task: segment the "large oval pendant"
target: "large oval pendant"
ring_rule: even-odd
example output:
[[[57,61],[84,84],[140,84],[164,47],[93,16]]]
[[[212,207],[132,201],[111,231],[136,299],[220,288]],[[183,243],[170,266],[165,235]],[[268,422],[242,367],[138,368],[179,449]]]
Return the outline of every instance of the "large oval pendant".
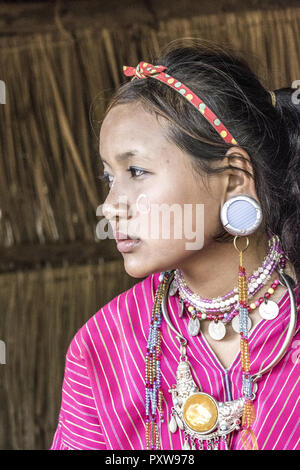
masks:
[[[210,323],[208,329],[209,334],[211,338],[218,341],[224,338],[226,334],[226,328],[223,322],[222,321],[218,321],[217,323],[213,321],[210,321]]]
[[[218,407],[216,402],[213,397],[205,393],[200,392],[191,395],[185,402],[183,408],[183,418],[186,425],[192,430],[198,432],[204,433],[208,433],[214,429],[218,421]]]

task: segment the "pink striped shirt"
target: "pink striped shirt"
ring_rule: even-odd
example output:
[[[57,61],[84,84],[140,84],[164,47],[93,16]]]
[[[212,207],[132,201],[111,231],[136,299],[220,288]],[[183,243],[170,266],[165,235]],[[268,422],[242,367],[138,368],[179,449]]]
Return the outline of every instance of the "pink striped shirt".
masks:
[[[145,354],[154,296],[159,282],[159,273],[155,273],[113,299],[89,319],[73,338],[67,352],[58,425],[51,446],[52,450],[83,449],[134,450],[145,449]],[[258,390],[255,401],[256,417],[253,427],[260,450],[272,450],[299,449],[299,367],[300,343],[298,318],[297,331],[288,350],[280,363],[258,381]],[[241,396],[242,381],[239,352],[229,369],[225,369],[213,353],[204,336],[190,337],[187,332],[188,317],[178,318],[178,297],[169,297],[168,309],[171,320],[180,333],[188,339],[188,355],[195,381],[201,390],[213,396],[219,401],[225,401],[229,398],[236,399]],[[250,347],[252,374],[267,365],[275,356],[283,343],[288,326],[290,306],[288,290],[279,302],[280,311],[278,317],[272,321],[262,320],[250,331]],[[172,434],[168,429],[172,399],[168,390],[177,381],[175,376],[179,357],[179,345],[174,334],[162,320],[162,338],[161,380],[164,397],[163,406],[165,422],[161,424],[161,450],[180,450],[184,444],[182,430]],[[235,431],[230,438],[230,449],[243,449],[239,431]],[[297,287],[295,287],[298,309],[300,304]]]

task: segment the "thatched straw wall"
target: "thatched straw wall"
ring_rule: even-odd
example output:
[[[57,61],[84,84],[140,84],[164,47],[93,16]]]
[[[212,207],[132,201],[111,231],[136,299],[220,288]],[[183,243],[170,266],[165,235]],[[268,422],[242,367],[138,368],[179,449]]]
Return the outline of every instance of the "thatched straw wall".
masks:
[[[64,356],[67,346],[74,334],[100,306],[105,304],[119,292],[123,292],[130,284],[124,275],[119,262],[115,261],[99,265],[67,266],[60,268],[45,268],[0,275],[0,296],[1,305],[0,330],[6,345],[6,364],[1,366],[1,420],[0,435],[1,449],[48,449],[56,423],[64,365]]]
[[[261,76],[268,89],[291,85],[292,81],[300,78],[299,48],[300,42],[300,7],[282,9],[256,10],[182,18],[170,18],[151,26],[139,21],[129,30],[123,26],[118,28],[80,27],[70,32],[60,26],[58,30],[24,35],[13,34],[0,37],[0,79],[6,82],[6,104],[0,106],[0,248],[0,306],[0,339],[6,342],[6,365],[1,365],[0,390],[1,414],[0,449],[48,449],[57,421],[65,353],[69,342],[79,327],[107,301],[137,282],[125,274],[121,257],[110,240],[98,242],[95,233],[97,221],[96,208],[104,199],[106,190],[96,181],[100,168],[97,154],[99,145],[90,125],[89,112],[92,104],[92,122],[97,133],[107,98],[115,87],[123,80],[122,65],[136,65],[141,58],[148,61],[170,40],[185,36],[196,36],[229,43],[246,53],[250,63]]]

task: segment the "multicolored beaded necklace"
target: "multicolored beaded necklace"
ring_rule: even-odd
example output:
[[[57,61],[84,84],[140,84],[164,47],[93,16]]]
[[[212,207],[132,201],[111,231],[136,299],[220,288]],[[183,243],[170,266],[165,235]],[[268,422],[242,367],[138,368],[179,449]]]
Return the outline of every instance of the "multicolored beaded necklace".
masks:
[[[146,379],[145,401],[146,421],[146,448],[149,450],[160,449],[160,435],[159,424],[164,422],[162,407],[162,402],[163,396],[161,386],[161,373],[160,369],[161,355],[161,331],[162,313],[161,308],[162,302],[170,276],[174,276],[175,270],[161,272],[159,279],[160,283],[156,292],[152,313],[147,346],[145,371]],[[249,333],[249,314],[253,309],[248,303],[248,290],[246,273],[243,264],[243,250],[239,250],[236,245],[236,238],[235,236],[234,244],[237,251],[239,251],[238,288],[238,299],[236,309],[239,319],[239,325],[241,360],[243,397],[242,427],[241,436],[246,449],[253,448],[257,448],[257,441],[251,427],[255,417],[253,386],[251,375],[248,337]],[[276,236],[276,249],[275,264],[280,266],[282,270],[285,266],[286,260],[278,238]],[[271,291],[266,292],[259,304],[255,303],[256,308],[265,301],[269,302],[269,298],[278,285],[279,279],[272,283]],[[219,316],[224,314],[218,313],[218,317],[217,321],[224,321],[224,317]],[[185,449],[190,449],[186,435],[185,440]],[[270,245],[274,244],[274,238],[270,240]],[[270,270],[274,270],[276,266],[272,266]],[[213,316],[209,318],[215,320],[214,315],[209,314]],[[248,279],[258,276],[255,274]],[[223,437],[226,442],[225,435]]]
[[[180,303],[179,316],[181,317],[185,310],[190,316],[188,328],[189,335],[195,336],[199,334],[200,330],[200,320],[207,320],[215,322],[209,326],[209,333],[212,338],[216,340],[222,340],[226,333],[226,327],[232,320],[232,326],[235,332],[239,333],[239,329],[238,289],[234,288],[231,292],[215,299],[203,299],[199,296],[191,291],[186,284],[180,269],[176,269],[173,283],[170,290],[170,295],[174,295],[178,293]],[[273,235],[269,240],[269,249],[267,254],[264,259],[262,266],[257,269],[247,280],[247,287],[248,299],[253,297],[262,289],[279,264],[284,269],[286,265],[286,260],[278,235]],[[276,278],[261,297],[247,307],[249,314],[258,308],[261,317],[265,319],[273,319],[278,314],[278,310],[275,304],[267,301],[275,292],[280,281]],[[248,317],[248,328],[251,329],[251,319]],[[266,311],[266,305],[268,305],[268,309]]]

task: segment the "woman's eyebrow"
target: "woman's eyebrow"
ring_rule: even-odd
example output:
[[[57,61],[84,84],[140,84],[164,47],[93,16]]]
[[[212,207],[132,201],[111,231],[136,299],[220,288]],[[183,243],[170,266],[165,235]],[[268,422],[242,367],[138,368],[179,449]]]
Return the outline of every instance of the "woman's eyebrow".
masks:
[[[132,157],[137,156],[146,160],[148,160],[146,157],[136,150],[132,150],[124,152],[116,155],[115,159],[118,163],[119,162],[131,159]],[[103,163],[105,163],[109,166],[110,166],[108,162],[99,154],[100,158],[101,159]]]

